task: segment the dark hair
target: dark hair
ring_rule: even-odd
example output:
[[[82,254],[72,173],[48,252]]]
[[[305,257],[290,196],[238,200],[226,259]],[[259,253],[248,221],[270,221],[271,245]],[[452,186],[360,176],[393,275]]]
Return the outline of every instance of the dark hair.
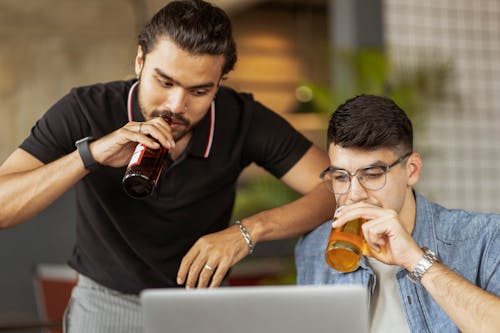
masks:
[[[368,95],[360,95],[348,100],[337,108],[330,118],[327,136],[327,140],[328,148],[332,142],[345,148],[359,148],[369,150],[375,150],[381,148],[387,148],[404,153],[413,150],[413,130],[411,121],[406,114],[395,102],[388,98],[380,96]]]
[[[141,46],[144,56],[151,52],[159,38],[166,36],[170,38],[182,49],[193,54],[200,55],[204,54],[215,55],[223,55],[225,59],[222,74],[226,74],[232,70],[237,59],[236,49],[236,45],[232,35],[232,27],[229,19],[225,12],[221,9],[201,0],[182,0],[178,1],[172,1],[156,13],[138,36],[138,44]]]

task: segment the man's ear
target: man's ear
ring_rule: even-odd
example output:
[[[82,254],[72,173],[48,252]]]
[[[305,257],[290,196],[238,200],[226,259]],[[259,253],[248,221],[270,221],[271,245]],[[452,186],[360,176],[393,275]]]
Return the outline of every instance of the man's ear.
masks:
[[[406,168],[408,175],[408,185],[411,186],[415,185],[418,181],[420,176],[420,174],[422,167],[422,160],[419,153],[415,152],[414,152],[408,157],[408,161],[406,163]]]
[[[144,64],[144,54],[141,46],[139,44],[137,51],[137,53],[135,61],[135,72],[137,77],[140,77]]]

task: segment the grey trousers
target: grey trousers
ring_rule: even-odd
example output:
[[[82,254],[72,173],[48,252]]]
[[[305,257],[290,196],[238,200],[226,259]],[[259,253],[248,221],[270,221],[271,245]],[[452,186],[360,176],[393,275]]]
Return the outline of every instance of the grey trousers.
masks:
[[[82,275],[79,275],[78,283],[74,288],[69,302],[64,315],[63,326],[64,333],[142,333],[142,315],[140,305],[139,297],[136,295],[123,294],[119,292],[105,287]]]

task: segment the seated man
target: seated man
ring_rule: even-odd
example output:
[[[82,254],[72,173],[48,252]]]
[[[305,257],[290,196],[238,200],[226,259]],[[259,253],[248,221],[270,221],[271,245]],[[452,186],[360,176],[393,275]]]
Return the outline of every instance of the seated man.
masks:
[[[349,100],[338,108],[331,117],[328,130],[328,151],[331,165],[322,175],[327,179],[325,183],[334,194],[339,207],[335,215],[335,222],[329,221],[308,234],[296,246],[297,284],[363,284],[370,290],[371,332],[500,332],[500,215],[450,210],[431,202],[412,188],[419,179],[422,163],[420,155],[413,150],[413,136],[412,125],[406,114],[390,98],[362,95]],[[355,218],[367,219],[361,228],[369,249],[369,256],[363,257],[359,269],[349,273],[341,273],[327,266],[324,255],[331,227],[338,227]],[[374,166],[379,172],[372,172]]]

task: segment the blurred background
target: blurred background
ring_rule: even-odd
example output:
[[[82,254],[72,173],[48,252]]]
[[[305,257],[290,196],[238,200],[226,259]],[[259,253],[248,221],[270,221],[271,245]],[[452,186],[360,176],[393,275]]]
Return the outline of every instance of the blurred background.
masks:
[[[500,152],[500,93],[500,0],[424,0],[416,1],[394,0],[213,0],[214,4],[224,8],[232,19],[240,58],[225,84],[254,94],[255,98],[282,115],[320,147],[325,148],[325,132],[329,115],[344,100],[360,93],[373,93],[391,96],[409,113],[416,127],[416,149],[423,154],[424,168],[417,190],[447,207],[471,209],[486,212],[499,212],[500,182],[498,157]],[[4,160],[23,140],[36,120],[71,87],[132,77],[137,35],[150,16],[167,2],[158,0],[0,0],[0,161]],[[31,318],[45,315],[39,292],[32,281],[48,266],[64,264],[71,251],[74,235],[74,199],[71,191],[30,222],[13,229],[0,231],[0,318]],[[293,250],[295,239],[258,245],[255,254],[234,267],[231,284],[273,284],[294,283]],[[250,167],[241,178],[234,215],[235,219],[288,201],[298,196],[258,168]],[[48,275],[64,276],[57,268]]]

